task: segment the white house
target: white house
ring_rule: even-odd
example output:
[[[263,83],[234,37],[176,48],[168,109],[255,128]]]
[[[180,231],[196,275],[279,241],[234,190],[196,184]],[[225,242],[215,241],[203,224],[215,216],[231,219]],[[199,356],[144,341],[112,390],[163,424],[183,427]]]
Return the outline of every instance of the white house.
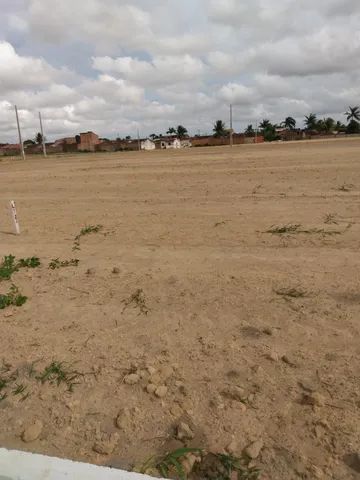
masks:
[[[181,142],[178,138],[170,137],[162,137],[156,140],[156,148],[161,149],[178,149],[182,148]]]
[[[143,150],[150,151],[155,149],[156,148],[155,141],[154,143],[151,139],[141,140],[141,150]]]

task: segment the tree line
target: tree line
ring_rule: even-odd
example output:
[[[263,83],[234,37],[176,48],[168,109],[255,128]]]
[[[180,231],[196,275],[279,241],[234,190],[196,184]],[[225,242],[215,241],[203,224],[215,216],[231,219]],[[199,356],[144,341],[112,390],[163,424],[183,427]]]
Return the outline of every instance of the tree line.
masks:
[[[313,112],[305,116],[304,121],[304,131],[322,134],[330,134],[334,132],[352,134],[360,133],[360,106],[349,106],[348,110],[344,115],[346,116],[347,124],[345,124],[340,121],[336,121],[331,117],[320,119]],[[258,133],[264,136],[266,141],[273,141],[279,139],[277,130],[281,128],[291,131],[297,130],[297,122],[292,116],[287,116],[284,121],[279,124],[271,123],[269,119],[264,119],[259,125],[257,133],[252,124],[248,125],[244,132],[245,136],[253,137]],[[230,131],[223,120],[216,120],[213,127],[213,137],[229,137]],[[189,137],[188,129],[181,124],[176,127],[169,127],[165,135],[177,137],[182,140]],[[42,137],[41,133],[37,133],[34,140],[25,140],[24,145],[33,145],[42,143]],[[154,140],[163,138],[162,134],[158,135],[154,133],[148,137]],[[127,136],[124,140],[131,140],[131,136]],[[116,140],[122,140],[119,136]]]

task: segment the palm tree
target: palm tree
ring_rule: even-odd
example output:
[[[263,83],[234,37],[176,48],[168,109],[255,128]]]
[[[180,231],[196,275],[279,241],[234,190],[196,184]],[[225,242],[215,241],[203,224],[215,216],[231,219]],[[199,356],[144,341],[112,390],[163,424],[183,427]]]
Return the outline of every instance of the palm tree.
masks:
[[[360,108],[359,106],[351,107],[349,105],[349,109],[345,114],[346,116],[348,121],[354,120],[356,121],[360,121]]]
[[[296,126],[296,120],[292,117],[290,116],[285,119],[285,120],[282,124],[286,129],[290,130],[294,130]]]
[[[270,128],[271,126],[272,128],[272,126],[271,122],[267,119],[264,119],[260,124],[259,126],[262,131],[263,129],[263,131]]]
[[[255,132],[252,124],[248,125],[245,131],[245,135],[250,137],[255,136]]]
[[[317,118],[316,114],[312,113],[311,113],[307,116],[305,116],[305,126],[307,130],[315,130],[317,127]]]
[[[331,133],[334,130],[335,126],[335,121],[333,118],[329,117],[325,118],[323,120],[324,131],[327,133]]]
[[[42,145],[43,138],[42,134],[39,132],[38,132],[35,137],[35,142],[40,145],[41,143]]]
[[[180,125],[177,128],[176,133],[179,139],[183,139],[184,137],[188,136],[188,132],[186,128],[184,126]]]
[[[346,131],[346,127],[342,122],[338,121],[337,121],[335,126],[334,129],[334,130],[338,132],[342,132]]]
[[[221,120],[217,120],[214,125],[213,131],[215,137],[222,137],[226,136],[227,132],[226,131],[226,127],[225,123]]]
[[[174,127],[170,127],[166,133],[168,134],[166,135],[176,135],[177,132],[175,128]]]

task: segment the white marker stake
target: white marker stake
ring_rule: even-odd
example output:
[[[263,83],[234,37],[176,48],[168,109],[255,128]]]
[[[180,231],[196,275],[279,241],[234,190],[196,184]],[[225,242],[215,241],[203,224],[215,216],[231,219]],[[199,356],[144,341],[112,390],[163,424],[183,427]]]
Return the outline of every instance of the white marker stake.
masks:
[[[16,234],[19,235],[20,235],[20,226],[18,220],[16,208],[15,202],[11,200],[10,205],[11,213],[15,230]]]

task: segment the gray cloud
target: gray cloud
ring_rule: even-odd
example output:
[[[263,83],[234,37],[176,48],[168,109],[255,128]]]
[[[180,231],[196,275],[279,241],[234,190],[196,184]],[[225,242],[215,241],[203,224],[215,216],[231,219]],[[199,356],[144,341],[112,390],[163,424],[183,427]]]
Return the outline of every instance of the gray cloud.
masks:
[[[103,135],[134,134],[139,127],[142,134],[164,131],[170,124],[183,123],[192,131],[210,131],[214,119],[228,117],[228,103],[234,103],[235,127],[239,128],[264,117],[280,122],[289,113],[301,121],[304,114],[314,111],[322,115],[331,114],[342,119],[348,104],[360,104],[360,3],[356,0],[301,0],[280,0],[270,3],[266,0],[185,0],[180,4],[174,0],[61,0],[3,0],[4,27],[0,36],[0,141],[17,139],[12,105],[19,104],[25,136],[33,136],[37,128],[37,110],[42,109],[49,137],[71,134],[83,129],[93,129]]]

